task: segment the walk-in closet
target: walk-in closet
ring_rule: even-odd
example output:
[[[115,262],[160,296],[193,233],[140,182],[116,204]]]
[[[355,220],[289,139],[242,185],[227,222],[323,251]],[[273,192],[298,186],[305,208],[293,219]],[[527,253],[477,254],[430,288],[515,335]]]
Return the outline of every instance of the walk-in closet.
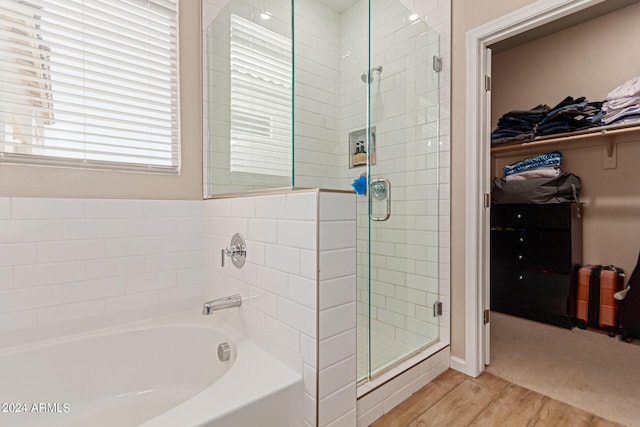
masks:
[[[604,101],[609,93],[624,83],[640,75],[640,1],[605,1],[600,4],[491,46],[491,74],[490,79],[491,125],[495,126],[505,113],[516,110],[531,110],[543,104],[552,110],[563,101],[598,103]],[[604,126],[590,126],[494,144],[491,149],[491,179],[504,177],[503,167],[536,155],[558,151],[562,156],[560,170],[580,176],[579,213],[573,209],[555,213],[546,210],[544,215],[567,215],[581,225],[575,235],[572,228],[562,235],[555,229],[546,235],[561,236],[559,241],[549,239],[536,242],[535,253],[551,252],[562,244],[571,244],[580,264],[615,265],[630,274],[637,262],[640,244],[640,116],[634,121],[623,121]],[[491,363],[486,370],[516,383],[626,425],[632,425],[640,420],[640,410],[633,403],[640,390],[640,366],[632,361],[640,360],[640,341],[636,340],[630,344],[607,336],[606,331],[590,329],[584,331],[567,324],[558,326],[558,322],[533,321],[494,312],[491,323]],[[492,288],[491,300],[502,305],[509,304],[509,295],[495,295]],[[565,283],[559,275],[541,281],[545,286],[554,286],[553,280]],[[539,212],[527,211],[536,219],[533,226],[544,226]],[[496,223],[494,215],[502,214],[491,208],[491,225]],[[562,349],[562,345],[572,345],[576,351]],[[497,239],[492,235],[492,254]]]

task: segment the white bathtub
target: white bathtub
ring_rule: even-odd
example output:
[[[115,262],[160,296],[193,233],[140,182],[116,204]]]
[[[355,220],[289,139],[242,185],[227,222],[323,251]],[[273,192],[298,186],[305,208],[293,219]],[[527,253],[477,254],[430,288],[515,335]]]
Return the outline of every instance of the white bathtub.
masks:
[[[236,427],[262,425],[269,426],[298,426],[302,424],[300,410],[303,386],[301,376],[267,353],[260,347],[217,320],[215,315],[203,316],[198,312],[190,312],[108,329],[2,350],[0,356],[0,426],[143,426],[147,427],[218,426]],[[232,346],[232,358],[226,362],[218,361],[217,346],[226,341]]]

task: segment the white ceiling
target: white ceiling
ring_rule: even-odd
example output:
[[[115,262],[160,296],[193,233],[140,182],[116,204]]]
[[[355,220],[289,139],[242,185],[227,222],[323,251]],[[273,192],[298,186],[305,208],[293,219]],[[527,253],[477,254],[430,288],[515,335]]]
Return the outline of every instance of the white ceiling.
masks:
[[[358,2],[358,0],[317,0],[319,1],[338,13],[342,13],[343,12]]]

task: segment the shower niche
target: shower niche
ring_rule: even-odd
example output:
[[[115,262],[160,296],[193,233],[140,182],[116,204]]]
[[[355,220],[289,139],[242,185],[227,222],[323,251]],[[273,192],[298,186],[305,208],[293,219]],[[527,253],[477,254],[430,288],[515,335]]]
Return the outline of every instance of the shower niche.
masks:
[[[348,147],[347,151],[348,155],[348,163],[350,169],[355,167],[366,166],[368,161],[370,165],[376,165],[376,129],[374,125],[370,130],[369,139],[367,142],[367,129],[360,129],[349,133],[348,138]]]

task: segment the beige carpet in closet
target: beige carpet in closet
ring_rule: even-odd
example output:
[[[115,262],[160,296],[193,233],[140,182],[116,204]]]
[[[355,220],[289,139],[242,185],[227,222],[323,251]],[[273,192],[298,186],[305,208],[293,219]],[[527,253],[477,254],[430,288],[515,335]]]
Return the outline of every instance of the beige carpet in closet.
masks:
[[[640,343],[630,344],[609,337],[604,333],[576,328],[569,330],[499,313],[491,312],[491,364],[486,368],[488,372],[521,386],[525,387],[615,422],[631,426],[640,426]]]

